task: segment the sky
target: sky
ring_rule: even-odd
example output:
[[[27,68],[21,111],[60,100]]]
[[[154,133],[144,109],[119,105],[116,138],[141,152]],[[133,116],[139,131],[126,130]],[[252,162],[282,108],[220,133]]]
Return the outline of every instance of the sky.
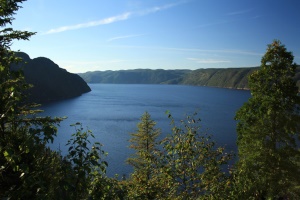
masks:
[[[89,71],[121,70],[134,69],[184,69],[249,67],[259,66],[267,47],[274,39],[278,39],[286,46],[287,50],[293,52],[295,62],[300,64],[300,0],[295,0],[29,0],[21,4],[22,8],[16,13],[12,26],[14,29],[36,32],[28,41],[13,41],[12,50],[26,52],[31,58],[46,57],[50,59],[61,67],[72,73],[81,73]]]

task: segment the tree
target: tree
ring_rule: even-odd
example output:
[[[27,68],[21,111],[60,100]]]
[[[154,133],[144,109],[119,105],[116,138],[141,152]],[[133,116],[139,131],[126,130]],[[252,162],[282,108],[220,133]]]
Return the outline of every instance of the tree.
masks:
[[[198,123],[202,120],[195,118],[197,113],[191,116],[187,116],[185,120],[181,120],[180,126],[177,125],[170,113],[169,117],[171,120],[172,130],[172,134],[168,136],[162,141],[164,153],[163,166],[164,179],[161,179],[168,188],[167,192],[169,197],[173,199],[226,199],[226,193],[228,177],[225,171],[224,165],[226,165],[233,155],[224,152],[224,148],[215,146],[215,142],[212,140],[211,136],[204,132],[200,131],[201,127]]]
[[[2,29],[0,31],[0,199],[75,199],[93,197],[99,197],[103,198],[110,197],[117,194],[116,192],[111,192],[110,186],[114,186],[115,181],[111,180],[104,176],[107,163],[102,160],[103,150],[102,152],[100,143],[95,143],[90,150],[88,146],[89,141],[88,137],[94,137],[90,131],[84,132],[82,128],[76,128],[76,132],[68,142],[69,147],[69,154],[65,157],[61,156],[58,152],[51,150],[47,145],[54,140],[57,133],[57,127],[63,118],[38,117],[37,113],[42,112],[36,108],[40,105],[28,102],[26,97],[27,91],[31,86],[25,82],[24,76],[21,70],[23,66],[20,67],[21,59],[16,57],[13,51],[9,50],[13,40],[27,40],[36,33],[24,31],[17,31],[12,28],[5,27],[12,24],[14,14],[22,6],[18,5],[25,0],[0,0],[0,25]],[[120,188],[115,187],[114,191],[116,191]],[[17,64],[19,67],[12,67]],[[15,68],[21,69],[18,72]],[[99,185],[105,189],[99,188]],[[98,189],[102,189],[101,193]]]
[[[75,126],[76,133],[72,134],[72,138],[68,141],[67,146],[69,146],[69,153],[66,158],[71,162],[73,171],[75,174],[75,178],[73,186],[72,184],[74,195],[74,199],[86,199],[90,191],[93,192],[93,189],[90,190],[88,189],[93,187],[92,183],[93,179],[98,179],[102,178],[103,180],[106,172],[106,167],[108,166],[107,162],[102,159],[106,154],[101,148],[102,144],[95,142],[90,149],[89,145],[91,144],[89,137],[95,138],[90,130],[84,131],[80,122],[70,126]]]
[[[4,29],[0,29],[0,198],[24,199],[41,198],[45,198],[50,189],[55,187],[52,185],[54,178],[48,174],[56,173],[58,169],[55,165],[48,165],[51,163],[58,163],[62,159],[54,152],[50,151],[46,146],[47,142],[52,142],[57,131],[56,125],[63,119],[57,118],[53,119],[49,117],[40,118],[35,115],[38,111],[35,104],[27,103],[25,95],[25,91],[30,87],[25,81],[22,71],[15,71],[11,70],[11,65],[20,61],[9,48],[14,40],[27,40],[35,33],[24,31],[17,31],[12,28],[7,28],[7,26],[12,24],[14,14],[20,8],[19,4],[25,0],[0,0],[0,27]]]
[[[129,140],[131,143],[130,148],[136,150],[135,154],[126,161],[133,166],[134,170],[130,182],[129,195],[136,199],[155,199],[156,194],[157,190],[156,187],[157,183],[153,182],[155,174],[158,174],[154,171],[158,168],[156,167],[157,160],[155,152],[157,151],[157,138],[160,134],[160,130],[155,128],[156,123],[152,120],[150,115],[147,111],[142,115],[140,123],[139,122],[137,126],[138,128],[137,132],[131,134],[132,138]]]
[[[0,131],[1,137],[3,137],[5,125],[8,121],[12,121],[11,117],[15,118],[14,117],[21,113],[20,109],[25,110],[24,106],[20,108],[20,102],[25,100],[23,94],[24,90],[28,89],[29,85],[25,83],[24,77],[22,73],[18,71],[13,71],[10,69],[11,65],[20,61],[20,59],[16,58],[13,53],[10,49],[11,44],[13,40],[29,40],[27,39],[35,33],[24,31],[16,31],[11,28],[5,28],[0,31],[0,90],[1,94],[0,105]],[[13,16],[20,6],[17,4],[23,2],[23,0],[13,1],[0,0],[0,27],[5,27],[9,24],[12,24]]]
[[[247,198],[251,197],[257,199],[271,198],[270,199],[283,197],[290,198],[300,198],[300,159],[300,153],[297,144],[299,145],[300,121],[300,98],[297,94],[298,90],[293,79],[295,72],[296,65],[293,61],[293,56],[279,40],[274,40],[272,44],[268,45],[267,50],[261,61],[261,68],[249,76],[249,85],[252,97],[237,111],[235,119],[238,120],[237,128],[238,140],[238,152],[239,160],[237,164],[236,181],[239,195],[243,198]]]

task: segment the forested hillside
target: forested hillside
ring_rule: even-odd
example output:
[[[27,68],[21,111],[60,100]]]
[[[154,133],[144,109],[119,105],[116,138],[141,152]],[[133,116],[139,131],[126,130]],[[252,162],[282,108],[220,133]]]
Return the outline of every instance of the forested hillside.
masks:
[[[129,70],[111,71],[98,71],[82,73],[78,74],[88,83],[104,83],[125,84],[177,84],[182,82],[184,75],[191,71],[189,70],[167,70],[159,69],[155,70],[145,69],[137,69],[133,70]]]
[[[257,68],[230,68],[226,69],[201,69],[195,70],[190,73],[187,74],[181,84],[194,85],[206,86],[219,87],[229,88],[242,89],[248,89],[248,75],[252,73],[253,71],[259,69]]]
[[[24,63],[12,66],[12,69],[15,70],[22,68],[25,76],[25,80],[34,86],[29,90],[30,96],[30,100],[40,103],[51,101],[58,100],[75,97],[87,92],[91,91],[91,90],[84,80],[76,74],[72,74],[61,68],[56,64],[48,58],[42,57],[32,59],[25,53],[21,52],[17,52],[16,56],[22,58]]]
[[[179,121],[175,120],[170,112],[166,113],[170,122],[170,132],[165,138],[159,139],[162,129],[156,127],[156,123],[146,111],[137,125],[137,130],[130,134],[130,147],[133,153],[126,162],[133,167],[133,172],[128,176],[110,178],[106,174],[108,164],[105,160],[106,153],[99,142],[91,143],[90,138],[95,138],[92,131],[84,129],[80,122],[71,125],[75,133],[71,135],[66,145],[68,152],[63,156],[60,150],[52,150],[50,146],[56,138],[62,118],[42,117],[38,116],[37,105],[24,99],[24,95],[29,87],[22,72],[16,70],[20,65],[18,57],[10,48],[15,40],[28,40],[35,32],[21,31],[10,28],[14,15],[24,0],[0,0],[0,165],[0,199],[30,199],[34,200],[71,199],[77,200],[86,199],[120,199],[147,199],[201,200],[214,199],[272,199],[276,200],[287,199],[300,199],[300,97],[292,77],[299,78],[299,66],[296,73],[292,55],[279,40],[274,40],[268,47],[266,53],[262,58],[261,67],[250,76],[249,83],[252,96],[236,113],[238,150],[236,158],[222,146],[218,146],[211,135],[203,128],[196,112]],[[154,80],[158,83],[182,83],[186,80],[195,85],[221,84],[227,86],[243,87],[244,78],[251,71],[234,69],[188,71],[173,71],[169,77],[165,70],[158,77],[154,75],[150,76],[151,70],[142,76],[143,69],[138,75],[140,83],[146,79],[150,84]],[[23,54],[32,71],[26,72],[29,67],[24,67],[24,76],[45,80],[40,83],[50,84],[59,92],[67,92],[60,88],[82,87],[71,81],[77,79],[68,78],[68,74],[48,59],[44,58],[31,59]],[[115,131],[111,128],[111,145],[118,145],[113,140]],[[137,78],[124,73],[122,77]],[[62,131],[63,137],[68,137],[67,132]]]
[[[159,69],[155,70],[145,69],[128,70],[112,71],[99,71],[82,73],[78,74],[88,83],[102,83],[125,84],[178,84],[195,85],[204,86],[219,87],[239,89],[248,89],[248,76],[256,70],[260,68],[257,67],[247,68],[216,68],[208,69],[186,70],[165,70]],[[295,78],[297,85],[300,89],[300,67],[298,66]]]

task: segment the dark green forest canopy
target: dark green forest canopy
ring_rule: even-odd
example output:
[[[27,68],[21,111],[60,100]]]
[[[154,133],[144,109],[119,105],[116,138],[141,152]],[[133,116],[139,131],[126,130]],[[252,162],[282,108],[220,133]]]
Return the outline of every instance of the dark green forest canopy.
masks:
[[[97,71],[75,74],[70,73],[61,68],[48,58],[42,57],[32,59],[26,54],[18,51],[17,56],[21,57],[26,64],[23,68],[25,76],[27,82],[35,86],[32,90],[33,95],[32,99],[41,102],[63,99],[78,96],[91,90],[86,83],[97,83],[120,84],[175,84],[188,85],[205,86],[226,88],[239,89],[249,89],[248,82],[248,76],[260,67],[232,68],[217,68],[190,70],[182,69],[181,70],[147,69],[120,70],[116,71]],[[300,88],[300,66],[298,65],[294,79],[297,83],[298,88]]]
[[[97,142],[91,145],[90,137],[95,137],[90,130],[85,130],[80,122],[73,125],[75,132],[67,142],[68,152],[66,156],[49,148],[57,133],[57,127],[63,118],[37,117],[37,105],[24,101],[24,92],[30,87],[26,82],[22,72],[11,69],[18,60],[10,49],[13,40],[27,40],[35,33],[23,31],[16,31],[9,28],[0,30],[0,186],[0,199],[142,199],[282,199],[300,199],[299,135],[300,99],[293,77],[299,78],[299,67],[296,75],[292,56],[279,41],[275,40],[268,48],[267,52],[263,58],[260,70],[254,72],[246,71],[238,73],[235,69],[226,69],[227,79],[217,70],[210,69],[210,74],[197,69],[198,74],[190,80],[203,78],[236,85],[233,77],[241,77],[251,73],[249,84],[253,96],[236,114],[238,138],[238,161],[233,168],[223,171],[233,156],[225,152],[223,147],[217,147],[211,136],[202,130],[197,114],[187,117],[178,124],[169,112],[166,113],[170,119],[171,133],[161,141],[155,142],[159,132],[154,127],[155,123],[146,112],[138,126],[138,131],[132,134],[131,147],[137,150],[133,162],[141,171],[134,169],[134,173],[127,179],[120,180],[106,176],[106,169],[108,165],[104,159],[106,154],[102,149],[101,143]],[[0,0],[0,27],[10,24],[13,19],[12,15],[17,11],[24,0]],[[170,81],[181,83],[193,72],[173,70],[172,76],[167,76],[166,70],[155,70],[160,76],[152,75],[150,80],[164,79],[163,83]],[[38,76],[44,70],[49,74],[48,68],[41,67],[52,63],[51,68],[58,68],[51,60],[42,58],[35,67]],[[162,148],[153,148],[158,144]],[[144,82],[144,75],[139,80]],[[201,83],[208,85],[208,81]],[[148,73],[154,72],[148,69]]]
[[[246,68],[214,68],[208,69],[186,70],[167,70],[159,69],[155,70],[145,69],[128,70],[112,71],[96,71],[92,72],[80,73],[78,74],[88,83],[101,83],[124,84],[179,84],[192,85],[205,86],[218,87],[238,89],[249,89],[248,84],[248,76],[254,71],[260,69],[257,67],[250,67]],[[297,83],[297,85],[300,89],[300,66],[297,66],[296,74],[294,78]]]
[[[91,91],[90,87],[87,84],[79,75],[68,72],[64,69],[61,68],[51,60],[44,57],[40,57],[32,59],[25,53],[21,52],[16,52],[16,56],[22,58],[23,62],[22,62],[17,65],[11,65],[12,70],[17,70],[21,68],[23,70],[26,82],[34,86],[29,91],[30,94],[29,97],[30,100],[38,103],[42,103],[52,101],[61,100],[74,97],[79,96],[84,93]]]

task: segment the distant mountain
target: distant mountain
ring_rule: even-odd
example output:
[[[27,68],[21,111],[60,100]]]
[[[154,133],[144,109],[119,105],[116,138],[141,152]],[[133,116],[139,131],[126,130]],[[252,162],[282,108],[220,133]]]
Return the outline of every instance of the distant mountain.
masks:
[[[216,68],[208,69],[186,70],[165,70],[159,69],[155,70],[145,69],[128,70],[112,71],[98,71],[82,73],[78,74],[88,83],[102,83],[125,84],[180,84],[191,85],[206,86],[227,88],[240,89],[248,89],[248,76],[255,70],[260,69],[257,67],[247,68]],[[297,72],[295,78],[297,85],[300,89],[300,68],[298,65]]]
[[[15,70],[21,67],[23,69],[26,81],[34,86],[34,87],[29,90],[30,96],[30,100],[31,100],[37,103],[42,103],[52,101],[60,100],[74,97],[79,96],[84,93],[91,91],[90,87],[87,84],[79,75],[70,73],[60,67],[48,58],[40,57],[32,59],[25,53],[21,52],[17,52],[16,55],[22,58],[24,62],[16,66],[11,67]]]
[[[253,71],[259,69],[255,67],[256,68],[235,68],[219,69],[213,68],[215,69],[201,69],[195,70],[185,76],[182,82],[182,84],[193,85],[205,86],[218,87],[226,88],[241,89],[248,89],[248,77]]]
[[[82,73],[78,74],[88,83],[104,83],[125,84],[178,84],[183,81],[183,76],[191,70],[165,70],[159,69],[155,70],[145,69],[136,69],[135,70],[131,70],[109,71],[98,71]]]

